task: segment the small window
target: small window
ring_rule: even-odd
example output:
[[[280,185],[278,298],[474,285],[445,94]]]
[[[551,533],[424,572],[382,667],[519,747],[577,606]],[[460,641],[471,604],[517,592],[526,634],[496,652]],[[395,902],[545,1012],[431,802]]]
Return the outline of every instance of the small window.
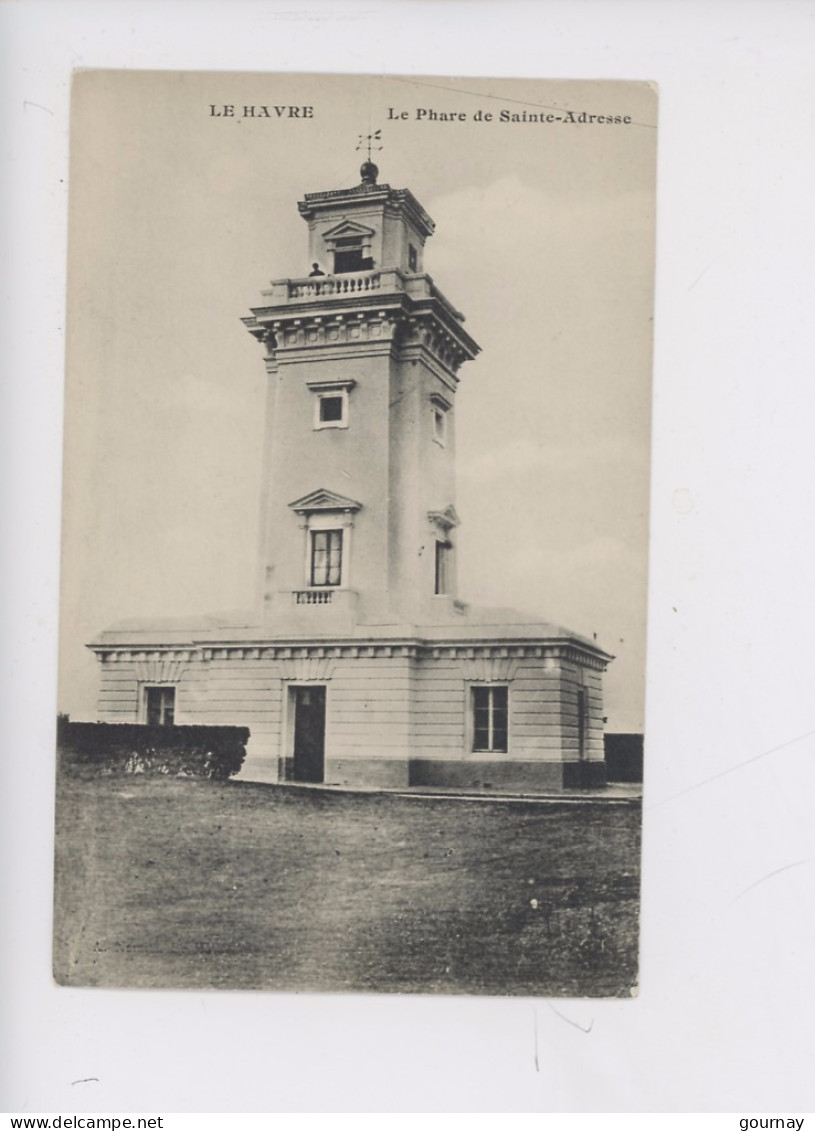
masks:
[[[587,714],[587,699],[585,690],[581,688],[577,692],[577,712],[578,734],[578,752],[581,757],[585,754]]]
[[[418,268],[418,258],[417,251],[414,245],[409,244],[408,249],[408,260],[409,270],[412,272],[416,272]]]
[[[175,706],[175,688],[171,686],[147,686],[144,692],[145,720],[148,725],[155,726],[169,726],[174,725]]]
[[[332,423],[342,421],[344,404],[342,395],[336,395],[334,396],[324,396],[319,399],[319,418],[322,423]]]
[[[314,429],[333,428],[348,428],[348,394],[347,389],[340,389],[334,388],[317,394],[314,424]]]
[[[452,548],[450,541],[436,541],[435,546],[435,595],[443,595],[448,593],[449,583],[449,555]]]
[[[309,576],[309,585],[316,587],[340,586],[342,576],[342,558],[343,530],[313,530],[311,534],[311,546]]]
[[[508,752],[508,686],[473,686],[472,693],[473,725],[473,752]]]

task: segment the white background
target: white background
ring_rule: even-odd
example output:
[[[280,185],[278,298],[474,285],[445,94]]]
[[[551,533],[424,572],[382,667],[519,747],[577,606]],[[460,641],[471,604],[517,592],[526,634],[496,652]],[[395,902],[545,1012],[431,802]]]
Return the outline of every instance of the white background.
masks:
[[[815,182],[815,6],[811,3],[728,2],[412,3],[78,3],[0,4],[2,57],[3,407],[2,803],[3,1109],[15,1111],[800,1111],[812,1106],[813,909],[813,532],[812,319],[815,273],[812,201]],[[69,72],[81,66],[648,79],[660,84],[657,288],[642,989],[636,1002],[593,1002],[86,991],[53,987],[49,967]]]

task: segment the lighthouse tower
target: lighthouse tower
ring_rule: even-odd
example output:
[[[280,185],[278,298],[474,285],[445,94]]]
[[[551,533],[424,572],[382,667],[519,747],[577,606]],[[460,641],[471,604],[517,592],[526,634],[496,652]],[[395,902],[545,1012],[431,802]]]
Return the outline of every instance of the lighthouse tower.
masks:
[[[112,627],[91,644],[101,663],[100,719],[170,725],[198,723],[246,725],[252,730],[245,775],[260,780],[375,787],[426,787],[535,793],[604,785],[602,674],[611,656],[570,630],[515,610],[477,608],[460,599],[457,588],[457,513],[455,503],[455,403],[461,365],[480,351],[458,312],[423,269],[424,249],[434,223],[410,191],[378,183],[378,168],[368,159],[355,187],[307,194],[297,207],[309,234],[301,274],[274,281],[243,323],[263,346],[268,379],[256,603],[246,615],[167,622],[131,622]]]
[[[276,280],[245,324],[265,346],[269,383],[262,496],[259,596],[265,622],[273,635],[349,633],[358,625],[445,623],[456,617],[455,398],[459,367],[479,349],[464,327],[464,319],[423,270],[424,245],[435,225],[410,191],[377,183],[377,166],[366,160],[356,187],[308,194],[297,206],[308,227],[308,249],[302,278]]]

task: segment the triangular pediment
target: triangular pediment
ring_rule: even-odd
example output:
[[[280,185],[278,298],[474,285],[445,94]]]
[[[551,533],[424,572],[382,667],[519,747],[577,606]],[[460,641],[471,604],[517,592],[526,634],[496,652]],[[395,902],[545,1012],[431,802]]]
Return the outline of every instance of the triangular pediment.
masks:
[[[447,530],[454,528],[460,524],[460,520],[455,509],[452,504],[440,511],[432,511],[428,512],[428,519],[434,524]]]
[[[346,218],[332,228],[325,230],[322,234],[324,239],[333,240],[340,238],[348,238],[352,237],[369,238],[375,234],[374,230],[368,227],[347,219]]]
[[[304,497],[288,504],[291,509],[298,513],[308,513],[322,511],[355,512],[361,509],[363,504],[323,488],[319,488]]]

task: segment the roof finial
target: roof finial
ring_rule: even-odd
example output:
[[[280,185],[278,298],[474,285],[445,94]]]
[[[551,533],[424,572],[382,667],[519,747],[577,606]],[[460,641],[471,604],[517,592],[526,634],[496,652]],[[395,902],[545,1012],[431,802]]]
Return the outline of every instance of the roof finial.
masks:
[[[360,173],[362,184],[367,185],[376,185],[379,169],[371,160],[371,151],[381,151],[381,128],[367,135],[359,135],[359,140],[356,150],[367,149],[367,159],[360,168]]]

